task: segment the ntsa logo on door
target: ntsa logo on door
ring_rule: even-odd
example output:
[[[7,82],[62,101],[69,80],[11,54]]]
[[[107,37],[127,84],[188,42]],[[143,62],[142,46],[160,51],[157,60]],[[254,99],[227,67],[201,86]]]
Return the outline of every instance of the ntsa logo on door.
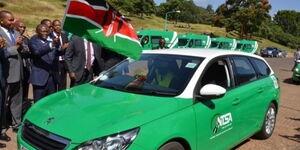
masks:
[[[219,126],[219,127],[223,127],[231,123],[232,121],[232,117],[231,113],[227,113],[227,114],[221,116],[217,118],[217,122]]]
[[[219,133],[224,134],[222,133],[226,132],[228,131],[224,131],[224,129],[230,126],[233,120],[232,121],[232,117],[231,113],[227,113],[227,114],[222,115],[216,118],[216,120],[215,125],[213,129],[213,133],[216,133],[214,134],[218,133],[221,134]]]
[[[232,122],[233,122],[231,113],[227,113],[227,114],[222,115],[216,118],[215,127],[214,125],[213,131],[214,135],[209,139],[213,139],[231,130],[232,128]]]

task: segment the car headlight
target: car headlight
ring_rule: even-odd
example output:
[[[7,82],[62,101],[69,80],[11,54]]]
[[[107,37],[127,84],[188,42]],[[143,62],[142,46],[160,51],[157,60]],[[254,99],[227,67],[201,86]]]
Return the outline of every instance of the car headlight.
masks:
[[[85,143],[77,147],[76,150],[125,150],[133,141],[136,137],[139,130],[139,128],[137,128],[132,130],[131,130],[108,136],[97,139],[92,140]]]
[[[298,72],[300,71],[299,68],[296,68],[295,71]]]

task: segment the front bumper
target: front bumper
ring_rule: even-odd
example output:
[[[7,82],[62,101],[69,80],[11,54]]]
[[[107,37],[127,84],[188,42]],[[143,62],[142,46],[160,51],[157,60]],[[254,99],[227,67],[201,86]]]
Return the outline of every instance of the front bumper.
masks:
[[[25,141],[23,139],[21,135],[22,129],[22,127],[20,127],[20,129],[18,131],[17,138],[17,142],[18,150],[37,150],[36,148],[29,144]],[[129,150],[146,150],[145,148],[141,146],[134,143],[130,143],[132,144],[126,149]],[[76,147],[80,145],[81,144],[77,144],[71,143],[63,150],[75,150]]]
[[[293,74],[293,78],[292,76],[293,80],[293,81],[300,82],[300,72],[298,72],[294,71]]]

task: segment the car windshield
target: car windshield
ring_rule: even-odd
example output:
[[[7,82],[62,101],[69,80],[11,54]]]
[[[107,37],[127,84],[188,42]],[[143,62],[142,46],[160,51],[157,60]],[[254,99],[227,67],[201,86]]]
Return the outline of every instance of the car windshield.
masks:
[[[107,71],[100,74],[93,84],[100,87],[123,91],[142,94],[150,95],[173,96],[179,95],[183,91],[193,75],[196,70],[204,58],[187,56],[172,55],[162,54],[144,54],[137,60],[127,59]]]

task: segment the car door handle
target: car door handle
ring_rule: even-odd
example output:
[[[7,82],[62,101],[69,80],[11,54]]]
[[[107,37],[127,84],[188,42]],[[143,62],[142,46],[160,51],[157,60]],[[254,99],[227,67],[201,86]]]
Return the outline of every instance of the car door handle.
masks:
[[[257,91],[258,93],[262,93],[263,92],[263,88],[261,86]]]
[[[232,105],[236,105],[240,103],[240,98],[235,98],[232,103]]]

